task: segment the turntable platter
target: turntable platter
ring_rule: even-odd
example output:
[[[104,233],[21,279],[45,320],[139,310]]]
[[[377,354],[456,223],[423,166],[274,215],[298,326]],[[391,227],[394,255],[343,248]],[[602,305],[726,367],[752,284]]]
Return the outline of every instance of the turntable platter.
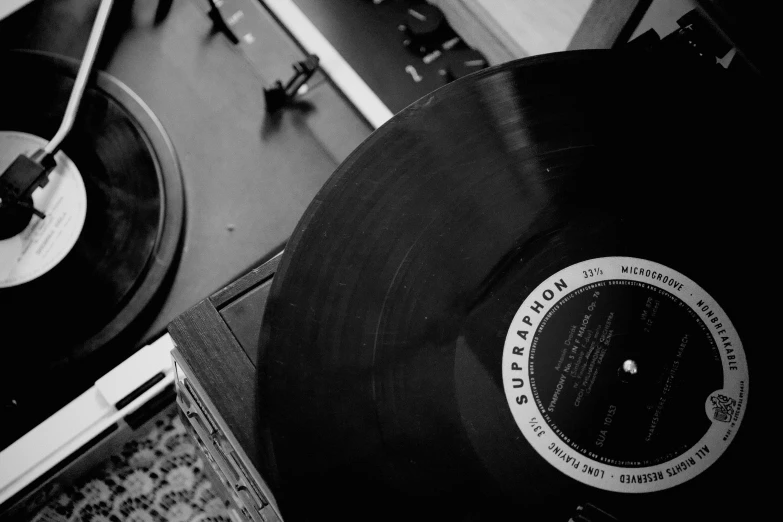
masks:
[[[0,290],[6,337],[3,363],[0,370],[0,392],[4,405],[32,407],[45,391],[19,369],[33,369],[53,384],[70,379],[62,373],[68,363],[82,359],[100,347],[108,346],[137,322],[165,280],[176,259],[184,216],[182,180],[174,151],[159,122],[148,109],[125,85],[101,72],[88,87],[74,127],[65,142],[58,160],[64,182],[71,183],[52,200],[53,210],[44,219],[34,218],[24,232],[1,242],[17,255],[4,257],[4,276]],[[57,130],[76,75],[77,62],[52,55],[28,52],[9,52],[0,58],[8,78],[15,79],[0,84],[0,98],[6,101],[0,116],[0,142],[5,148],[0,155],[9,161],[21,152],[30,153]],[[17,408],[5,407],[12,430],[3,433],[2,440],[10,440],[30,427],[12,415]],[[38,192],[52,190],[53,181]],[[31,250],[41,253],[30,261]]]

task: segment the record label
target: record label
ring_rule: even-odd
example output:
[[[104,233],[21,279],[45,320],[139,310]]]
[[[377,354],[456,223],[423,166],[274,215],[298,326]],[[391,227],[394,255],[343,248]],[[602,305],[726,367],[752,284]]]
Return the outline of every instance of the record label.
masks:
[[[80,235],[85,221],[87,201],[85,186],[77,166],[60,150],[55,156],[57,166],[49,175],[49,183],[33,192],[33,204],[47,216],[43,220],[34,215],[26,228],[15,236],[0,241],[0,288],[13,287],[30,281],[46,273],[59,263],[71,250]],[[29,154],[42,147],[47,143],[45,139],[26,133],[11,131],[0,131],[0,173],[20,154]]]
[[[639,258],[605,257],[574,264],[549,277],[527,296],[513,319],[505,341],[502,366],[505,394],[517,425],[533,448],[548,462],[567,475],[589,485],[616,492],[647,492],[665,489],[689,480],[708,468],[732,442],[741,422],[748,399],[748,370],[738,333],[716,301],[693,281],[671,268]]]

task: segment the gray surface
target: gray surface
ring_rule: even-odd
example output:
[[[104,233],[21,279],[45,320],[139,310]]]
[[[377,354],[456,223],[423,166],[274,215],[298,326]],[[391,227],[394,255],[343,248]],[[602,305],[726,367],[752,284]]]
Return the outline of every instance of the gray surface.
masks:
[[[290,110],[273,119],[265,117],[263,86],[292,75],[292,63],[303,59],[305,55],[264,10],[258,8],[260,28],[254,33],[264,52],[264,71],[256,71],[238,48],[231,45],[222,34],[212,34],[205,1],[175,0],[169,16],[157,27],[153,22],[156,2],[137,0],[130,5],[117,2],[96,66],[112,74],[133,89],[158,117],[169,134],[180,161],[185,184],[187,221],[182,256],[171,290],[144,339],[158,335],[172,319],[235,278],[287,239],[305,208],[334,169],[371,131],[369,126],[327,81],[322,81],[304,97],[310,108]],[[41,1],[29,5],[14,17],[33,25],[19,36],[2,35],[15,47],[46,50],[77,57],[81,56],[98,1]]]
[[[288,238],[307,204],[344,156],[369,133],[369,127],[357,125],[358,118],[326,83],[312,92],[309,98],[315,108],[313,116],[292,112],[284,113],[275,129],[265,131],[262,82],[242,56],[220,34],[208,39],[209,21],[192,1],[175,2],[170,16],[159,29],[141,26],[127,34],[108,70],[124,80],[148,103],[170,133],[180,160],[185,181],[188,220],[182,260],[169,297],[152,330],[163,328],[176,315],[228,282]],[[303,58],[302,53],[267,19],[268,26],[259,32],[259,37],[270,40],[266,48],[277,56],[280,66],[278,71],[263,72],[264,76],[277,77],[290,74],[290,64]],[[327,140],[315,134],[308,120],[318,114],[318,106],[340,104],[343,110],[329,123],[336,127],[353,129],[353,135],[345,136],[341,151],[325,147]]]
[[[181,257],[159,299],[144,318],[140,327],[120,345],[98,351],[68,367],[68,389],[48,396],[47,404],[20,410],[19,430],[43,420],[139,347],[161,334],[172,319],[236,278],[287,240],[307,205],[335,168],[371,131],[369,126],[327,81],[322,81],[306,95],[309,110],[289,110],[272,119],[265,117],[263,86],[290,76],[292,63],[304,59],[304,54],[267,13],[259,9],[259,28],[255,34],[265,53],[264,71],[255,71],[243,54],[221,34],[214,35],[205,12],[207,2],[175,0],[169,16],[158,25],[153,22],[156,0],[116,1],[95,67],[107,71],[128,86],[150,107],[168,132],[180,162],[185,191],[186,218]],[[38,0],[20,10],[0,24],[0,49],[15,48],[40,50],[80,58],[98,5],[97,0]]]

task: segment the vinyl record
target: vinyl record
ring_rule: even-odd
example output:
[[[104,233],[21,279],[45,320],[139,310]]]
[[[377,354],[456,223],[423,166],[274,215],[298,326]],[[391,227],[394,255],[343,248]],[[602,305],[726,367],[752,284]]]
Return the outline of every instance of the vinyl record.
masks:
[[[772,149],[757,124],[764,92],[747,82],[736,82],[720,69],[647,53],[577,52],[532,58],[494,67],[449,85],[414,103],[377,131],[343,163],[311,204],[288,244],[273,283],[263,323],[261,392],[266,426],[267,470],[286,517],[309,519],[325,506],[349,518],[396,519],[507,517],[566,520],[586,501],[624,520],[707,517],[724,519],[743,510],[742,503],[716,501],[715,492],[729,487],[733,495],[751,495],[759,480],[742,473],[758,421],[748,396],[748,368],[757,368],[762,331],[747,303],[758,303],[764,290],[730,274],[752,274],[760,247],[748,205],[756,199],[758,185],[738,179],[762,165]],[[754,373],[754,394],[765,385]]]
[[[30,375],[66,377],[80,368],[64,364],[77,362],[108,344],[131,325],[160,288],[168,271],[174,266],[184,216],[181,175],[173,148],[157,119],[136,95],[114,78],[99,72],[87,86],[76,121],[58,156],[58,168],[66,169],[74,184],[65,193],[61,205],[38,224],[36,217],[24,234],[38,235],[38,239],[23,248],[43,252],[39,260],[23,267],[16,259],[4,259],[4,283],[0,291],[3,314],[3,361],[0,378],[3,398],[29,407],[35,398],[24,390],[41,388]],[[0,57],[6,81],[0,82],[0,144],[9,149],[3,155],[15,156],[21,147],[29,153],[53,136],[60,124],[78,67],[77,61],[39,53],[11,52]],[[53,175],[44,191],[61,182]],[[46,252],[62,251],[47,258]],[[65,205],[71,210],[60,212]]]

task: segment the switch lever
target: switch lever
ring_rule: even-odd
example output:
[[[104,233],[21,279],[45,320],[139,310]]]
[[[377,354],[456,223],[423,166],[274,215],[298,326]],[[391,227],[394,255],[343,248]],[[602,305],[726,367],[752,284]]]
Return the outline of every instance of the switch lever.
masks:
[[[268,113],[273,113],[290,103],[296,96],[301,87],[310,79],[318,67],[319,59],[317,55],[311,54],[303,61],[293,64],[294,74],[284,85],[280,80],[276,81],[273,87],[268,89],[264,89],[266,105],[266,109]]]
[[[210,8],[208,15],[213,23],[213,30],[216,32],[222,32],[235,45],[239,43],[239,39],[230,27],[224,18],[215,0],[209,0]]]

